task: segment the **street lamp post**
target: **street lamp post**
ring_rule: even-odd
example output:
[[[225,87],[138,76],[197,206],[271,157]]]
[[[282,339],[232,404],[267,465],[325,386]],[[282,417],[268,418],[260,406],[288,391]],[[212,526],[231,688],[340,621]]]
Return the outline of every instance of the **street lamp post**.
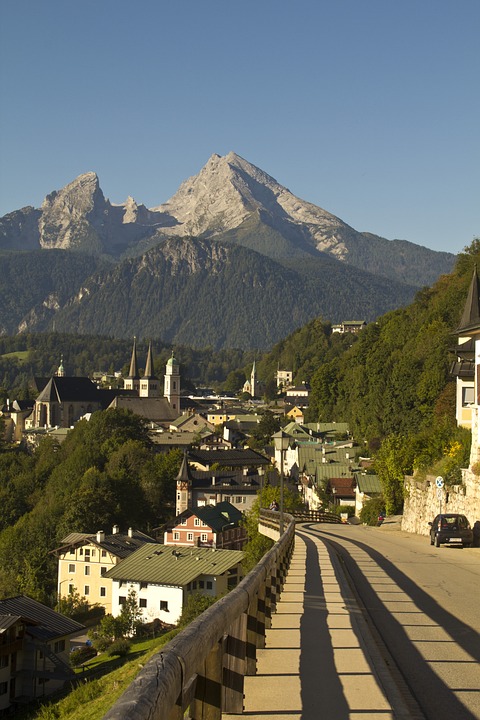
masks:
[[[272,437],[276,451],[280,451],[280,515],[279,530],[281,536],[284,530],[284,460],[283,462],[284,453],[288,448],[291,437],[281,429],[278,432],[272,435]]]

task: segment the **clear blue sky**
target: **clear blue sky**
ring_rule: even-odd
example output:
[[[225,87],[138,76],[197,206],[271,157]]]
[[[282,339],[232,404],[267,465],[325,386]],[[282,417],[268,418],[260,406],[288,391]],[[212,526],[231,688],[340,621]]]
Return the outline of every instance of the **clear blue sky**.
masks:
[[[2,0],[0,46],[1,135],[0,156],[0,215],[27,205],[39,206],[47,193],[60,188],[85,171],[97,172],[103,192],[113,202],[123,202],[129,194],[151,208],[169,199],[184,179],[198,173],[213,153],[223,155],[232,150],[274,177],[299,197],[327,209],[358,230],[411,241],[438,250],[458,252],[480,234],[480,51],[480,0],[267,0],[139,0],[135,3],[122,0]]]

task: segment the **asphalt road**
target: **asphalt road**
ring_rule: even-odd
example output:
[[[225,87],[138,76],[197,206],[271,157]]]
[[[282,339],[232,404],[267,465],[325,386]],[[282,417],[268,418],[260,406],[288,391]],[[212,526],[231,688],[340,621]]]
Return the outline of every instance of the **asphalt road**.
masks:
[[[379,529],[362,526],[305,524],[302,529],[319,535],[336,552],[366,612],[373,631],[386,648],[387,662],[395,661],[397,676],[408,688],[427,720],[480,720],[480,548],[431,547],[428,538],[402,532],[397,524],[387,524]]]

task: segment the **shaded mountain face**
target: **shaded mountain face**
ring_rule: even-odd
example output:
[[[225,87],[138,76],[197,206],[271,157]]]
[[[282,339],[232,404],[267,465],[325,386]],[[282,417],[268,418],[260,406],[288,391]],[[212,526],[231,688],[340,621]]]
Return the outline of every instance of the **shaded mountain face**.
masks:
[[[22,276],[33,280],[35,308],[29,312],[27,300],[16,315],[14,306],[0,317],[5,332],[58,330],[65,333],[96,334],[124,338],[136,335],[159,338],[168,343],[188,345],[197,348],[267,348],[318,315],[340,319],[351,315],[352,297],[355,303],[355,314],[370,320],[387,310],[409,302],[415,292],[412,288],[359,271],[352,274],[348,268],[328,257],[318,260],[319,266],[308,276],[243,247],[197,238],[169,238],[140,257],[126,259],[120,263],[88,268],[95,259],[75,252],[77,274],[66,277],[60,293],[53,288],[70,254],[62,251],[22,253]],[[13,261],[21,254],[10,254],[9,278],[21,270]],[[38,255],[44,259],[52,259],[51,268],[38,262]],[[66,287],[75,288],[75,292],[65,292]]]
[[[150,210],[131,199],[115,206],[103,195],[96,173],[85,173],[61,190],[49,194],[39,210],[29,206],[0,218],[0,262],[3,306],[0,310],[0,334],[56,329],[74,333],[96,333],[119,337],[146,336],[194,346],[266,348],[317,315],[333,322],[349,319],[371,320],[410,301],[419,286],[431,285],[439,275],[450,271],[455,256],[436,252],[405,241],[392,241],[357,231],[326,211],[298,198],[267,174],[232,152],[224,157],[213,155],[198,175],[185,181],[169,201]]]

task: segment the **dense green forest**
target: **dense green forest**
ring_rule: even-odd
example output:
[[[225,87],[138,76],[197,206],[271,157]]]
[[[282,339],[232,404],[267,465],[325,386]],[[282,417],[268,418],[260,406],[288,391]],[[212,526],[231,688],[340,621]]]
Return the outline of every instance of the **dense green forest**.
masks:
[[[148,533],[175,515],[175,478],[181,463],[181,451],[172,451],[165,455],[156,454],[151,447],[143,420],[126,410],[107,410],[93,415],[90,421],[81,420],[59,446],[50,437],[43,440],[34,454],[28,454],[21,450],[4,448],[0,455],[0,598],[22,593],[49,604],[55,602],[56,560],[51,553],[71,531],[94,533],[99,529],[107,530],[117,523],[124,531],[131,526]]]
[[[49,377],[57,371],[62,358],[67,376],[92,376],[94,372],[113,374],[116,370],[128,374],[133,340],[122,340],[99,336],[81,336],[58,333],[23,333],[18,335],[0,337],[0,404],[9,399],[28,399],[32,391],[32,378],[37,377]],[[224,386],[232,390],[239,390],[245,379],[244,371],[249,373],[255,356],[252,351],[234,350],[221,350],[214,353],[211,348],[196,350],[186,346],[174,346],[175,355],[181,366],[182,388],[186,390],[195,386],[220,388]],[[158,341],[153,341],[155,372],[159,378],[163,378],[166,362],[171,355],[172,346]],[[137,352],[140,368],[144,366],[149,342],[137,340]],[[233,388],[231,382],[226,383],[230,372],[234,381]]]

